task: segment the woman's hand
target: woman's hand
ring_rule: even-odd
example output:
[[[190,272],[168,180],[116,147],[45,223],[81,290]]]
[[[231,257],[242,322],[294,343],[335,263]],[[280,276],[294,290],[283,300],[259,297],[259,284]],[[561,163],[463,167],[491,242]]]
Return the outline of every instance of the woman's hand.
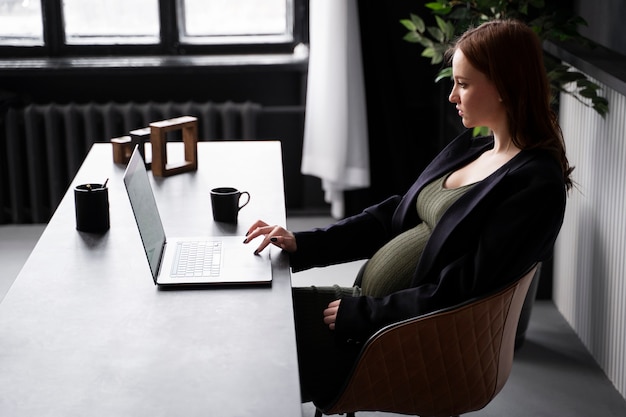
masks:
[[[324,311],[324,323],[328,325],[330,330],[334,330],[338,311],[341,300],[332,301]]]
[[[248,230],[244,243],[248,243],[260,235],[265,237],[254,253],[257,254],[266,248],[270,243],[275,245],[288,252],[295,252],[297,249],[296,240],[293,233],[280,226],[271,226],[261,220],[257,220]]]

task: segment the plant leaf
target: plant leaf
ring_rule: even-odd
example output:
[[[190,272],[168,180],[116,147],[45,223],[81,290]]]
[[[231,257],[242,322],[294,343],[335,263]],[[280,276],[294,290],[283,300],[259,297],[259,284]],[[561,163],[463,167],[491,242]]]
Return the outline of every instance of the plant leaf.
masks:
[[[586,78],[585,75],[579,72],[575,71],[569,71],[558,74],[559,81],[562,83],[566,83],[573,82]]]
[[[443,63],[443,56],[440,54],[435,54],[431,60],[431,65],[436,65],[441,63],[442,61]]]
[[[583,87],[591,88],[595,90],[601,89],[600,88],[600,87],[591,81],[585,78],[583,79],[581,79],[577,80],[577,86],[582,88]]]
[[[413,43],[420,43],[423,37],[416,32],[409,32],[402,38],[406,41]]]
[[[433,58],[435,56],[436,52],[434,48],[428,47],[422,51],[421,56],[429,58]]]
[[[432,10],[432,12],[436,15],[445,15],[451,12],[453,8],[447,5],[443,4],[443,2],[431,2],[425,4],[426,7]]]
[[[458,8],[454,9],[451,13],[449,13],[447,17],[454,20],[459,21],[467,21],[471,20],[471,12],[468,8],[462,7],[463,8]],[[460,24],[459,28],[461,32],[463,30]]]
[[[423,50],[421,56],[429,58],[431,58],[431,64],[435,65],[436,64],[441,63],[443,60],[443,54],[435,47],[428,47]]]
[[[593,107],[596,112],[597,112],[604,118],[609,111],[608,102],[605,100],[596,102],[594,99],[593,103]]]
[[[428,27],[427,30],[430,35],[437,41],[441,43],[445,42],[443,33],[439,28],[435,27]]]
[[[592,88],[587,87],[579,90],[579,94],[583,97],[588,98],[593,98],[597,96],[596,90]]]
[[[444,35],[445,37],[447,30],[447,25],[445,20],[439,16],[435,16],[436,22],[438,27]]]
[[[425,6],[426,7],[434,11],[440,10],[443,6],[441,3],[437,2],[428,2],[430,3],[426,3]]]
[[[489,134],[489,128],[484,126],[477,126],[473,128],[473,135],[474,137],[481,136],[485,136]]]
[[[435,47],[435,43],[430,39],[424,36],[421,36],[421,38],[419,42],[424,48],[433,48]]]
[[[452,78],[452,67],[446,67],[439,71],[436,78],[435,77],[435,82],[438,82],[444,79],[448,79]]]
[[[420,16],[414,14],[410,14],[411,20],[414,25],[416,29],[419,33],[424,33],[425,29],[425,24],[423,20]]]
[[[410,31],[414,31],[418,29],[417,28],[412,20],[406,19],[401,19],[400,22],[404,27]]]
[[[451,40],[454,36],[454,25],[450,22],[445,20],[438,16],[435,16],[437,24],[442,33],[443,33],[443,37],[444,41],[446,41]]]

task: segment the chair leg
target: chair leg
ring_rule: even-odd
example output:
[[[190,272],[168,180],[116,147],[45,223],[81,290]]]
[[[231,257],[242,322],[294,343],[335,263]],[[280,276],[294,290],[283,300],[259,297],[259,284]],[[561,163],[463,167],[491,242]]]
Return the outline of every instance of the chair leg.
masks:
[[[315,417],[322,417],[323,415],[324,414],[320,410],[316,408]],[[355,413],[353,412],[348,412],[350,413],[346,413],[346,417],[355,417]],[[457,416],[451,416],[454,417],[459,417]]]
[[[315,415],[315,417],[323,417],[323,415],[322,411],[316,408]],[[355,414],[353,413],[348,413],[347,412],[346,417],[355,417]]]

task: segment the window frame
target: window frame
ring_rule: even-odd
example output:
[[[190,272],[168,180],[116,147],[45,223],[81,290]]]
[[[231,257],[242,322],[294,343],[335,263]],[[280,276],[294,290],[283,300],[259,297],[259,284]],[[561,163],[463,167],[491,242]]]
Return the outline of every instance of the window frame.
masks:
[[[191,55],[269,54],[293,53],[294,47],[301,43],[308,43],[308,0],[292,0],[292,38],[276,36],[254,36],[224,37],[225,43],[210,42],[204,43],[180,41],[179,26],[181,17],[177,0],[158,0],[159,10],[160,42],[156,44],[126,44],[120,45],[84,44],[66,44],[65,39],[62,6],[62,0],[41,0],[44,46],[0,45],[0,58],[39,57],[72,57],[125,56],[132,55],[139,56],[162,55],[178,56]]]

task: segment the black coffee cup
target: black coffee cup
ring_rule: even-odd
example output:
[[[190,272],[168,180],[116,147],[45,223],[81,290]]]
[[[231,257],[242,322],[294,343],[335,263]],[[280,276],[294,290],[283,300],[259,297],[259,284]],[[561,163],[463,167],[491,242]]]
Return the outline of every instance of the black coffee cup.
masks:
[[[108,188],[102,184],[93,183],[89,184],[83,184],[79,185],[74,188],[76,223],[76,229],[80,231],[92,233],[102,233],[108,230],[110,226],[108,192]]]
[[[210,193],[214,220],[220,222],[233,223],[237,223],[238,214],[239,210],[248,204],[250,200],[250,194],[246,191],[240,191],[235,188],[229,187],[220,187],[212,189]],[[246,201],[240,205],[240,200],[243,195],[247,196]]]

